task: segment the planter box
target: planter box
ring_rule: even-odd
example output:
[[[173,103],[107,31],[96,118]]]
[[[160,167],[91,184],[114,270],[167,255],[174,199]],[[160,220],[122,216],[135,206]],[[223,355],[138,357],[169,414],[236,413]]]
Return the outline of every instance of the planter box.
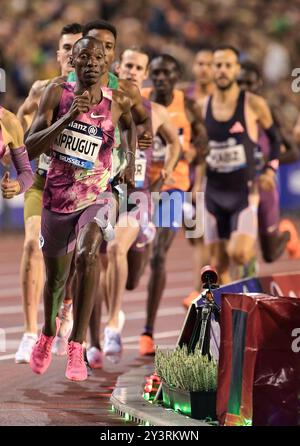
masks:
[[[169,387],[165,382],[162,382],[163,400],[165,406],[183,414],[184,415],[197,419],[202,420],[209,417],[213,420],[217,420],[216,413],[216,391],[206,392],[191,392],[179,389]]]

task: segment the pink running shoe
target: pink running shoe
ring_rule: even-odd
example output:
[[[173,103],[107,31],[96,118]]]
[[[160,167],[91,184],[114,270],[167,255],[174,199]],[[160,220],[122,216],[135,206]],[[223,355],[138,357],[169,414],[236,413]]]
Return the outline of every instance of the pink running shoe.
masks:
[[[41,332],[41,333],[32,351],[30,359],[30,366],[34,373],[40,374],[44,374],[48,368],[50,364],[52,359],[52,355],[51,350],[52,346],[55,336],[47,336]],[[56,317],[56,334],[60,327],[60,320]]]
[[[82,344],[77,342],[71,341],[68,344],[68,359],[66,373],[65,375],[67,379],[74,381],[83,381],[87,379],[87,369],[84,361],[83,348]]]
[[[33,349],[30,359],[30,366],[33,372],[39,374],[44,374],[48,368],[50,364],[52,359],[52,355],[51,350],[52,346],[55,336],[47,336],[41,333]]]

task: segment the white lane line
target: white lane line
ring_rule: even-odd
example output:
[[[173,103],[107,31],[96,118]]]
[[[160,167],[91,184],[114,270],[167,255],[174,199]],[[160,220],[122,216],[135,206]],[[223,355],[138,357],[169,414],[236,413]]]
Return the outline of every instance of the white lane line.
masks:
[[[11,285],[15,286],[17,281],[18,283],[20,279],[20,276],[15,274],[0,274],[0,278],[1,284],[2,286],[6,285],[6,286],[11,284]]]
[[[13,306],[6,306],[0,307],[0,314],[5,315],[12,314],[23,313],[23,307],[20,305],[15,305]],[[41,304],[39,307],[39,311],[43,310],[43,306]]]
[[[184,298],[187,294],[191,292],[192,287],[178,287],[174,288],[168,288],[164,291],[163,298],[173,298],[180,297]],[[132,302],[145,301],[147,297],[147,291],[141,291],[137,292],[134,291],[130,292],[126,292],[124,296],[124,302]],[[18,294],[15,293],[16,289],[15,288],[11,294],[8,290],[0,290],[0,298],[3,291],[5,294],[1,297],[14,297]],[[1,306],[0,302],[0,314],[11,314],[9,313],[5,313],[5,308],[9,308],[9,306]],[[17,306],[10,306],[16,308],[16,312],[22,312],[23,310],[21,305]],[[19,306],[19,311],[17,308]],[[2,311],[3,308],[3,313]]]
[[[167,350],[165,349],[171,350],[169,349],[174,350],[176,346],[175,344],[159,344],[159,348],[162,349]],[[124,346],[124,350],[139,350],[139,344],[135,345],[128,344]]]
[[[0,361],[11,359],[13,359],[15,356],[15,354],[8,354],[10,355],[6,355],[0,356]]]
[[[128,337],[123,337],[122,340],[125,349],[132,349],[130,350],[138,349],[138,346],[139,336],[126,336]],[[168,331],[155,333],[154,340],[157,345],[156,340],[161,339],[167,339],[169,338],[178,337],[180,330],[171,330],[173,331]],[[9,350],[11,349],[15,349],[17,348],[19,344],[19,340],[10,340],[12,341],[7,341],[7,345]],[[5,355],[0,355],[0,361],[6,360],[14,358],[15,354],[9,354]],[[174,345],[160,345],[161,348],[173,348],[176,346]],[[134,343],[137,345],[129,345],[132,344]]]
[[[155,333],[154,336],[154,342],[158,339],[170,338],[174,337],[178,337],[179,333],[180,333],[180,329],[176,330],[174,330],[162,332]],[[138,342],[140,336],[128,336],[123,338],[122,337],[122,342],[125,343],[129,343]]]
[[[193,272],[189,269],[185,269],[186,265],[186,263],[183,268],[178,268],[178,270],[168,272],[167,277],[168,281],[172,282],[173,281],[179,282],[182,279],[192,278],[193,276]],[[14,285],[20,281],[20,277],[18,273],[12,274],[3,272],[0,266],[0,281],[3,285],[5,283]],[[148,283],[149,275],[149,271],[148,273],[142,276],[140,282],[140,284],[146,284]]]
[[[157,318],[158,317],[165,317],[177,315],[184,315],[186,311],[183,308],[179,307],[174,307],[172,308],[162,308],[158,310]],[[143,320],[145,317],[145,311],[141,311],[137,312],[125,313],[126,315],[126,319],[127,321],[134,320]],[[20,326],[15,326],[11,327],[3,328],[5,334],[8,335],[8,334],[21,333],[25,330],[23,325],[18,325]],[[101,319],[101,323],[104,324],[107,322],[107,316],[103,316]],[[39,330],[42,326],[42,324],[39,324],[38,326]]]
[[[0,299],[1,297],[8,298],[21,296],[21,288],[19,287],[17,288],[10,288],[0,289]]]
[[[164,292],[163,297],[176,297],[180,296],[183,298],[192,291],[192,285],[188,287],[167,288]],[[126,291],[124,300],[127,302],[135,302],[141,300],[145,300],[147,297],[147,290],[143,291]],[[21,288],[6,288],[4,289],[0,289],[0,298],[8,298],[21,297]],[[173,280],[172,282],[173,286],[175,284]],[[182,282],[180,279],[179,283],[181,284]]]
[[[169,288],[165,289],[164,293],[163,294],[163,299],[166,298],[184,297],[191,292],[192,288],[191,286],[189,287],[183,287]],[[143,291],[145,292],[131,292],[133,293],[128,292],[124,298],[124,302],[137,302],[141,300],[146,300],[147,296],[147,291]]]
[[[5,352],[11,350],[16,351],[20,343],[20,338],[16,339],[12,339],[8,340],[5,341]]]
[[[3,329],[5,333],[5,335],[17,333],[23,333],[24,331],[24,325],[18,325],[20,326],[16,326],[5,328]],[[38,324],[38,329],[40,330],[42,328],[43,324]]]
[[[177,337],[179,333],[179,330],[170,330],[172,331],[168,331],[159,333],[155,333],[155,342],[157,339],[161,339],[173,337]],[[11,350],[16,351],[19,345],[20,341],[19,337],[18,339],[14,339],[6,340],[5,344],[6,352]],[[139,336],[134,335],[136,336],[130,336],[122,337],[122,343],[125,344],[136,344],[136,346],[138,346],[139,340]]]
[[[167,307],[169,308],[162,308],[158,310],[158,317],[161,317],[175,315],[184,315],[186,312],[183,307],[175,307],[171,308]],[[126,319],[127,320],[139,320],[144,318],[145,316],[145,311],[137,311],[139,312],[125,313]]]

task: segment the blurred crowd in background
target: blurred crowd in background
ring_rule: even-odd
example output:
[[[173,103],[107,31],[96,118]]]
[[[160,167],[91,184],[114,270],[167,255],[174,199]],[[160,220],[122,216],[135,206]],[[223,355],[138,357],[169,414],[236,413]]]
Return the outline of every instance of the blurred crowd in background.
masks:
[[[299,109],[300,95],[292,91],[291,86],[293,79],[291,75],[293,69],[300,65],[300,0],[285,1],[281,0],[101,0],[10,0],[0,0],[1,14],[0,41],[0,67],[6,69],[7,91],[1,98],[1,104],[13,111],[17,110],[18,106],[27,94],[33,80],[53,77],[57,75],[56,51],[60,30],[65,24],[73,22],[83,23],[99,18],[111,21],[118,29],[118,52],[127,47],[136,44],[143,45],[152,56],[165,51],[179,60],[184,68],[183,79],[191,79],[191,68],[193,56],[202,45],[209,44],[213,46],[223,43],[234,45],[241,50],[242,58],[251,59],[260,65],[265,81],[265,94],[274,105],[280,105],[289,122],[294,124]]]

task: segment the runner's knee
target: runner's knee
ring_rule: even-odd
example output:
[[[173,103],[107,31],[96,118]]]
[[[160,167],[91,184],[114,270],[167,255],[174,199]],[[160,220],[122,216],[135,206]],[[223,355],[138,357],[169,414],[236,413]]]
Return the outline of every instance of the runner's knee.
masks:
[[[114,240],[110,242],[109,243],[107,249],[108,258],[110,259],[114,259],[118,257],[126,256],[127,254],[126,250],[123,247],[118,241]]]
[[[42,252],[39,247],[39,242],[38,238],[29,238],[25,240],[24,245],[24,252],[26,256],[30,258],[33,257],[42,259]]]
[[[155,250],[151,259],[150,264],[152,269],[159,269],[164,267],[166,258],[166,252],[162,248],[161,246],[156,250]]]
[[[128,277],[126,285],[126,290],[131,291],[135,289],[138,286],[140,277],[136,276],[137,277]]]
[[[83,247],[77,255],[76,262],[76,269],[82,270],[87,268],[94,267],[97,263],[99,259],[99,249],[93,249],[95,248],[90,246],[88,247]]]

